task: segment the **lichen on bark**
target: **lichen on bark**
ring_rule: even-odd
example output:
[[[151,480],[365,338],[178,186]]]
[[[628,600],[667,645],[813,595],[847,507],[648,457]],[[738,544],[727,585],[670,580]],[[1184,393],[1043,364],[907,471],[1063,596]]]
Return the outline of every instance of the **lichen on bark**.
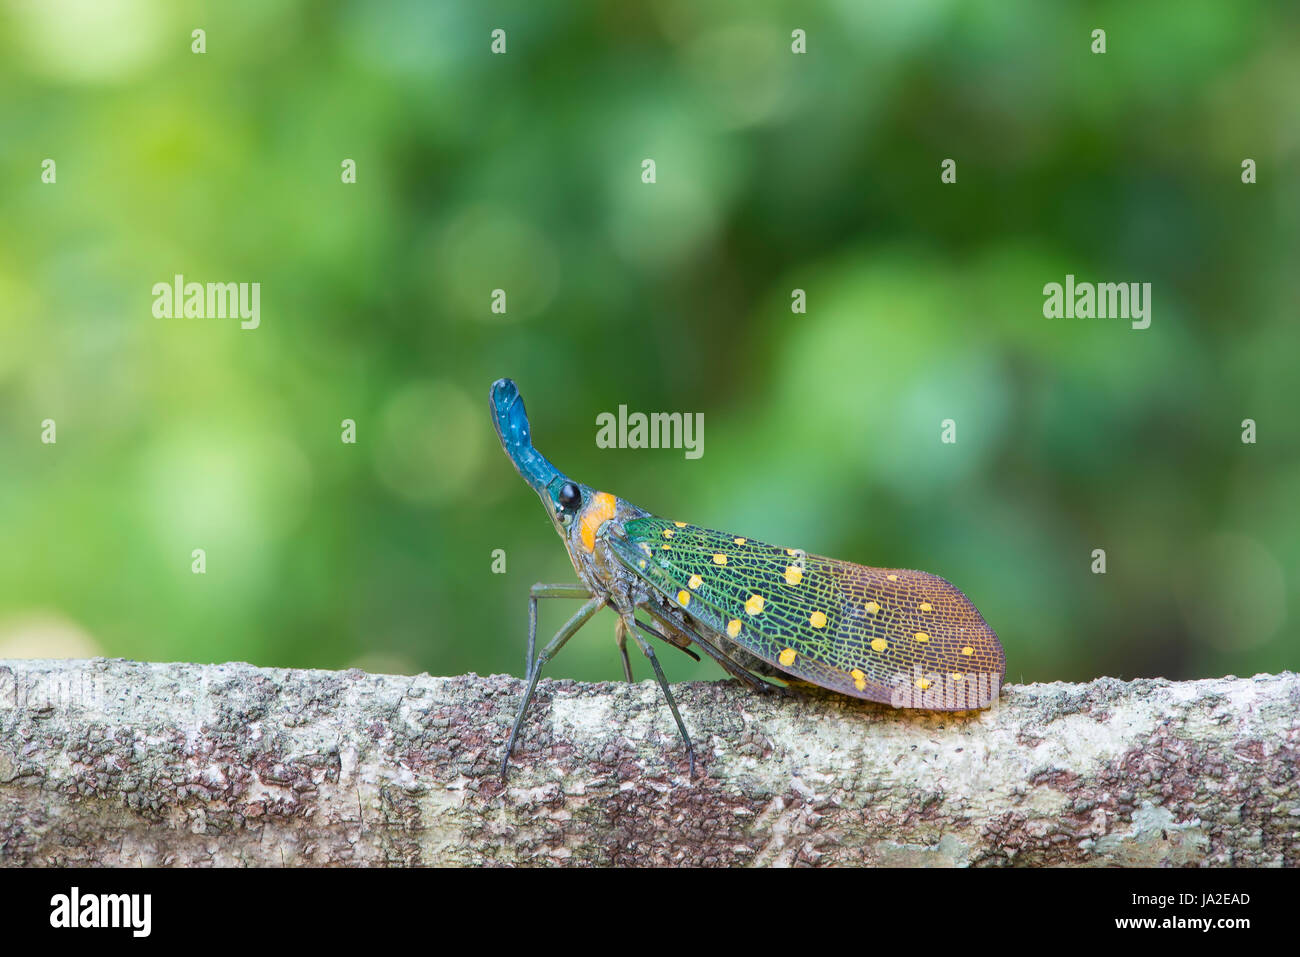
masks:
[[[0,662],[0,863],[11,865],[379,865],[582,864],[605,865],[1300,865],[1300,677],[1293,673],[1184,682],[1149,680],[1007,686],[993,710],[953,714],[901,711],[829,694],[756,695],[735,682],[678,684],[675,693],[700,755],[696,778],[688,781],[684,750],[656,686],[543,681],[503,787],[496,769],[523,682],[505,676],[412,676],[99,660]]]

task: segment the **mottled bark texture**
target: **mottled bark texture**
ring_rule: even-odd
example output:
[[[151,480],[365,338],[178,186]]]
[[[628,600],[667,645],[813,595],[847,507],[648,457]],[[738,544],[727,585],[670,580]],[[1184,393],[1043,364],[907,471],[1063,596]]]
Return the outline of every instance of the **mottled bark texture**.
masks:
[[[504,788],[496,769],[523,683],[504,676],[433,678],[210,665],[92,661],[0,661],[0,863],[11,865],[316,865],[321,864],[886,865],[1295,865],[1300,862],[1300,677],[1293,673],[1179,683],[1150,680],[1009,686],[990,712],[954,714],[904,712],[830,695],[756,695],[734,682],[682,684],[674,689],[701,758],[695,781],[687,780],[683,748],[657,686],[542,681]]]

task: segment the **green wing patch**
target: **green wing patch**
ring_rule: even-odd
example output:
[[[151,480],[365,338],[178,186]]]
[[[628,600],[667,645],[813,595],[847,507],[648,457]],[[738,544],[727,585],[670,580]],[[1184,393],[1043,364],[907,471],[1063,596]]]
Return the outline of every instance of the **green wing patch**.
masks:
[[[996,635],[964,594],[942,578],[920,571],[866,567],[653,516],[625,523],[626,538],[610,537],[614,552],[627,568],[672,600],[708,632],[738,644],[788,674],[841,693],[904,707],[951,710],[987,707],[997,696],[1006,663]]]

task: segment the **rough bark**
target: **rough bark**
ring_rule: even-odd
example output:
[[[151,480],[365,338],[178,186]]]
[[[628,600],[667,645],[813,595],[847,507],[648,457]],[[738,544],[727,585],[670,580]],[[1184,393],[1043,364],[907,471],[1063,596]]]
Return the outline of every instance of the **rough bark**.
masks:
[[[1295,865],[1300,862],[1300,677],[1293,673],[1175,683],[1152,680],[1006,686],[998,706],[986,712],[947,714],[900,711],[830,695],[756,695],[734,682],[679,684],[674,690],[700,755],[697,776],[688,781],[682,745],[656,686],[542,681],[504,788],[496,769],[523,683],[505,676],[416,677],[210,665],[93,661],[0,661],[0,863],[12,865],[418,865],[534,864],[659,865],[885,864],[890,865]]]

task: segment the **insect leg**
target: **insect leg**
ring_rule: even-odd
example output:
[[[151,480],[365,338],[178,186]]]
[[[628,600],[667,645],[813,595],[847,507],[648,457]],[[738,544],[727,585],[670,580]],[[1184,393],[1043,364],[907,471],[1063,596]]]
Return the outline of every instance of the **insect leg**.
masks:
[[[647,613],[657,621],[670,627],[681,631],[687,635],[718,663],[725,671],[744,682],[753,690],[760,692],[774,692],[782,689],[761,679],[735,661],[718,647],[702,637],[696,630],[683,623],[667,620],[659,615],[651,608],[646,608]],[[665,636],[652,627],[638,622],[644,629],[663,640],[669,641]]]
[[[551,584],[537,583],[530,587],[529,612],[529,630],[525,666],[525,678],[529,677],[534,659],[538,613],[537,601],[541,598],[588,598],[592,593],[582,584]]]
[[[677,623],[660,617],[647,609],[648,613],[659,623],[667,626],[671,629],[683,631],[694,641],[726,668],[724,660],[732,664],[723,654],[693,632]],[[636,619],[636,625],[642,632],[660,640],[671,647],[678,648],[698,662],[701,658],[689,649],[682,646],[652,624]],[[753,677],[747,675],[743,677]]]
[[[626,681],[629,683],[633,682],[633,678],[628,655],[626,642],[627,634],[627,626],[623,619],[620,617],[616,624],[616,630],[615,634],[616,640],[621,656]]]
[[[629,613],[628,617],[632,619],[629,624],[628,629],[652,665],[659,683],[664,693],[686,747],[689,759],[689,777],[693,778],[695,767],[695,751],[664,674],[652,647],[636,628],[637,623],[633,613]]]
[[[540,652],[530,666],[527,689],[510,734],[501,766],[502,782],[506,779],[508,761],[528,706],[532,698],[539,679],[542,665],[557,653],[560,648],[607,602],[605,596],[594,596],[575,613]]]
[[[635,618],[636,625],[644,632],[662,641],[667,645],[686,654],[697,663],[701,661],[701,657],[685,644],[660,630],[653,625]],[[686,631],[692,641],[695,637],[686,629],[679,628],[668,620],[656,615],[649,605],[636,606],[641,608],[653,617],[661,624],[666,625],[670,630]],[[707,645],[706,641],[701,645]]]

